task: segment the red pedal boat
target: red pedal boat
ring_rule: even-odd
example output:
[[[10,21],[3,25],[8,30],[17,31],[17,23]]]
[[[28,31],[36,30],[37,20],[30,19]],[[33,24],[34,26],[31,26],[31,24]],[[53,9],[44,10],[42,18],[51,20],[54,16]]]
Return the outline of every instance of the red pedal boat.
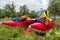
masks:
[[[51,21],[48,25],[43,24],[45,23],[40,22],[31,24],[27,30],[24,32],[28,33],[26,32],[31,32],[31,29],[39,32],[45,32],[49,30],[55,25],[55,21]]]
[[[29,19],[27,20],[18,22],[14,21],[5,21],[0,24],[2,24],[8,26],[14,27],[19,26],[23,26],[24,27],[30,24],[34,23],[35,20],[33,19]]]

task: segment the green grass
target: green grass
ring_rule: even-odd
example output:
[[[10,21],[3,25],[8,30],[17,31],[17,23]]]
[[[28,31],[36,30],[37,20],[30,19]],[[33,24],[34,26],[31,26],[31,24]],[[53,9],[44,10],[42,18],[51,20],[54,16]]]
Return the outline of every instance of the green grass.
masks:
[[[12,28],[14,27],[8,27],[0,24],[0,40],[60,40],[60,20],[57,20],[56,24],[50,31],[46,32],[46,35],[42,36],[35,33],[35,32],[31,34],[27,34],[23,32],[27,29],[25,28],[18,27]],[[0,22],[3,21],[11,20],[11,18],[3,18],[5,19],[1,19]]]

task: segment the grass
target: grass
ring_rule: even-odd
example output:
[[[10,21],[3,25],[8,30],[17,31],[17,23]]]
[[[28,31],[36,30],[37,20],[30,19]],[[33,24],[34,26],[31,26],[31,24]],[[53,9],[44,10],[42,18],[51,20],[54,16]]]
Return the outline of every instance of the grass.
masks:
[[[42,36],[35,33],[35,32],[31,34],[26,34],[23,32],[27,29],[25,28],[18,27],[12,28],[14,27],[9,27],[2,25],[0,25],[0,40],[60,40],[60,19],[58,20],[57,18],[56,23],[56,24],[50,31],[46,32],[46,35]],[[0,22],[4,21],[11,20],[11,18],[3,18],[5,19],[1,19]]]

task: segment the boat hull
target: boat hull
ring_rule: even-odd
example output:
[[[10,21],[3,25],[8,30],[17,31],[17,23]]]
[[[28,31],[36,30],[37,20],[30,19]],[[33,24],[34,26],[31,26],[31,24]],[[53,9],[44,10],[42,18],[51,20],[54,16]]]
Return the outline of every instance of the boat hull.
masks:
[[[46,25],[40,22],[41,23],[35,23],[31,24],[31,28],[41,31],[45,31],[44,32],[49,30],[55,25],[55,21],[51,21],[48,25]]]
[[[13,27],[20,26],[24,27],[33,23],[34,23],[34,20],[26,20],[24,21],[17,22],[15,21],[5,21],[1,23],[4,25]]]

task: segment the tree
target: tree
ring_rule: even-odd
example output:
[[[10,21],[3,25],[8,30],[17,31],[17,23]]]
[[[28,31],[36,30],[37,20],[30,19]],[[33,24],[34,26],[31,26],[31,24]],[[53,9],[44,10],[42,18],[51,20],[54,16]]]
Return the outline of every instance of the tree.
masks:
[[[20,15],[28,15],[29,11],[29,10],[26,5],[22,5],[24,6],[20,6]]]
[[[32,12],[28,15],[32,18],[35,18],[39,15],[34,11],[30,11]]]
[[[60,16],[60,1],[58,0],[53,0],[48,8],[51,14],[52,15],[56,15]]]
[[[5,13],[4,9],[0,9],[0,18],[4,18],[6,16]]]
[[[5,8],[4,6],[6,16],[9,17],[15,17],[15,7],[12,1],[12,4],[6,4]]]

